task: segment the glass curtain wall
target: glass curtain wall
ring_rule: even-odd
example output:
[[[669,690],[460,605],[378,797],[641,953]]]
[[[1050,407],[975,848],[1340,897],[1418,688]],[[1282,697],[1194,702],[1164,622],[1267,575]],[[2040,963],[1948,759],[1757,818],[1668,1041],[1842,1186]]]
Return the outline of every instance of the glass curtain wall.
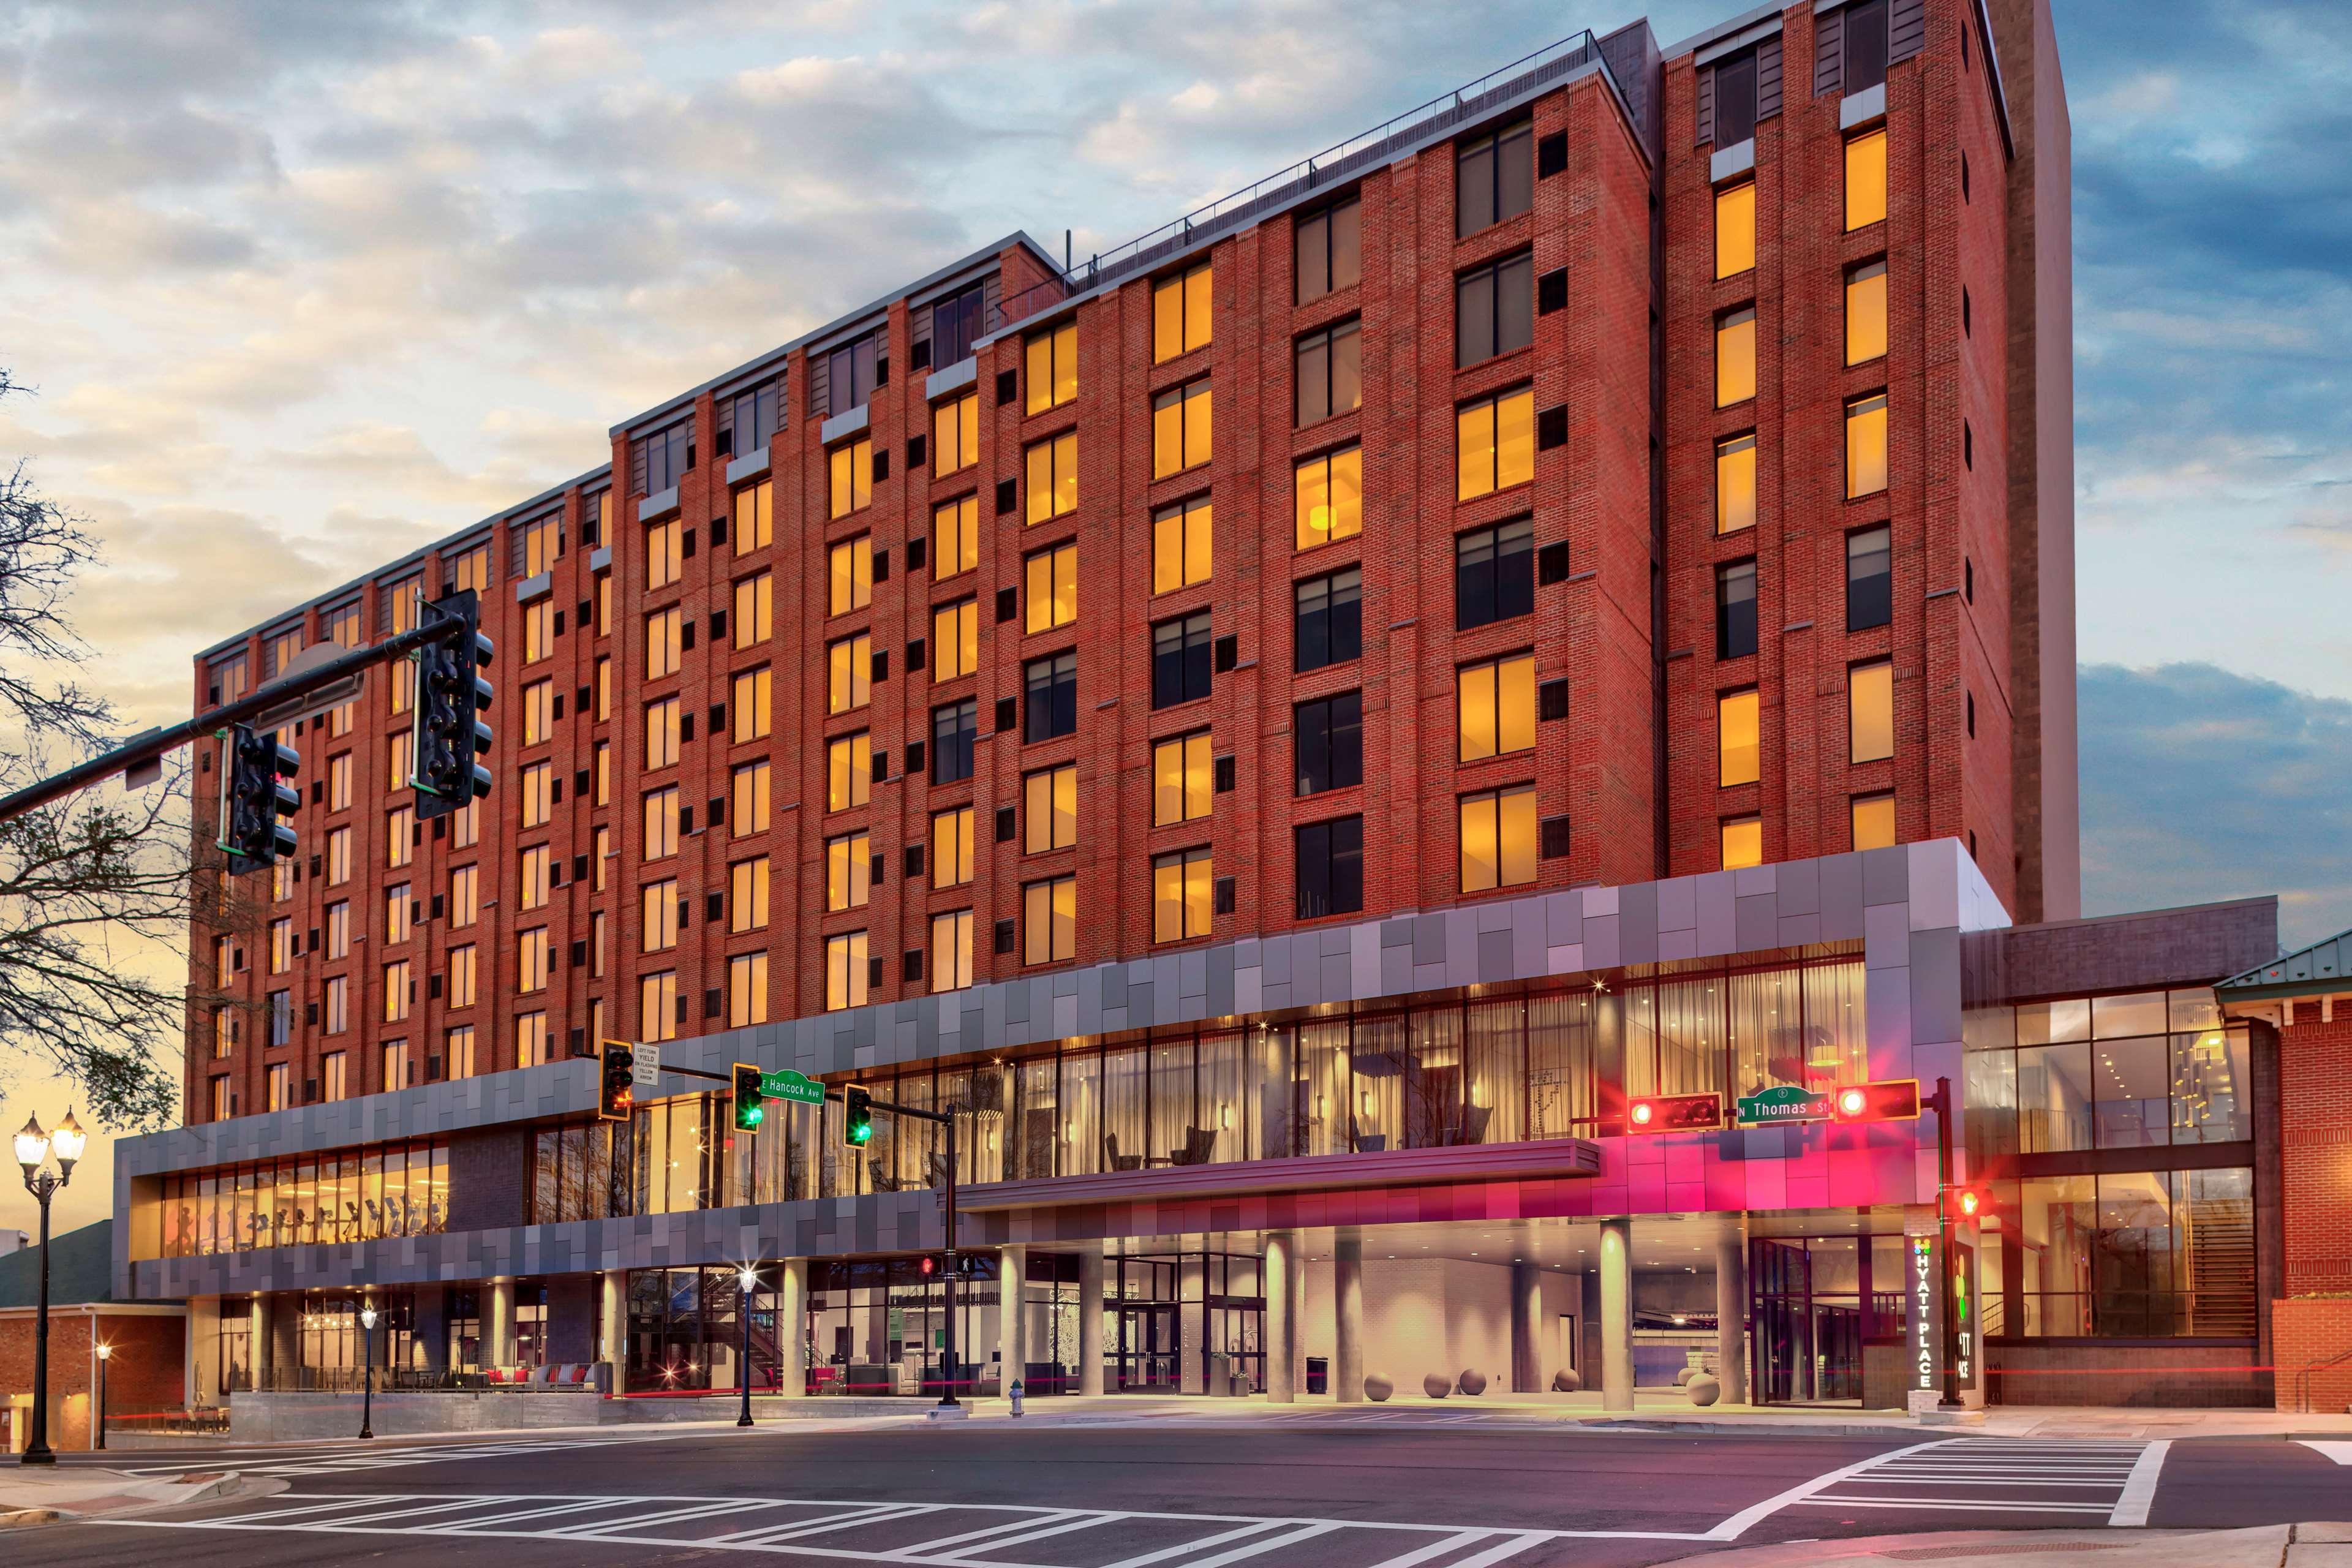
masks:
[[[439,1142],[416,1142],[367,1146],[279,1161],[167,1175],[160,1182],[160,1223],[149,1246],[134,1247],[133,1255],[178,1258],[319,1243],[335,1244],[439,1233],[446,1227],[448,1187],[447,1149]],[[149,1230],[135,1223],[134,1235]]]

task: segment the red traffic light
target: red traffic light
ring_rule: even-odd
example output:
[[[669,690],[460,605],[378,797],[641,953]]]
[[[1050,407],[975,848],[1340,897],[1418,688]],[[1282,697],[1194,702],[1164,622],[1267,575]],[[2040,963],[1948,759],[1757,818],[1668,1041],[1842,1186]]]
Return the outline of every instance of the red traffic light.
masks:
[[[919,1260],[919,1270],[920,1275],[927,1278],[938,1273],[939,1260],[934,1255],[924,1255]]]
[[[1985,1194],[1978,1188],[1962,1186],[1949,1189],[1948,1197],[1950,1217],[1958,1221],[1975,1220],[1989,1205]]]
[[[1839,1122],[1857,1122],[1917,1119],[1922,1110],[1917,1079],[1901,1079],[1841,1086],[1832,1094],[1832,1115]]]
[[[1626,1123],[1628,1132],[1643,1133],[1713,1129],[1723,1125],[1723,1109],[1720,1095],[1706,1093],[1672,1096],[1645,1096],[1632,1100],[1627,1106]]]

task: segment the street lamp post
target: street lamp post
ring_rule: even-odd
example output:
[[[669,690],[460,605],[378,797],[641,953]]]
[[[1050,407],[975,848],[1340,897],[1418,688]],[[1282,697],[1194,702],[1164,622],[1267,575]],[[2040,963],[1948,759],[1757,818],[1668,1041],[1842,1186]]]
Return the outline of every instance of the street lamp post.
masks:
[[[47,1441],[47,1379],[50,1265],[50,1205],[55,1193],[68,1184],[72,1169],[84,1151],[87,1137],[69,1110],[54,1132],[45,1132],[33,1116],[14,1138],[14,1148],[27,1190],[36,1197],[39,1210],[40,1260],[31,1434],[20,1463],[26,1466],[54,1466],[57,1458]],[[58,1167],[54,1173],[45,1168],[53,1152]]]
[[[757,1281],[756,1272],[751,1267],[746,1266],[739,1271],[739,1316],[741,1321],[741,1352],[739,1372],[739,1383],[740,1386],[740,1411],[737,1424],[740,1428],[754,1425],[751,1412],[751,1316],[753,1295]]]
[[[106,1446],[107,1391],[108,1370],[113,1347],[109,1343],[101,1342],[95,1348],[100,1363],[97,1410],[96,1448],[104,1450]]]
[[[373,1439],[374,1436],[372,1429],[373,1342],[373,1331],[377,1322],[378,1313],[373,1303],[362,1306],[359,1315],[363,1330],[363,1404],[362,1425],[358,1436],[362,1439]]]

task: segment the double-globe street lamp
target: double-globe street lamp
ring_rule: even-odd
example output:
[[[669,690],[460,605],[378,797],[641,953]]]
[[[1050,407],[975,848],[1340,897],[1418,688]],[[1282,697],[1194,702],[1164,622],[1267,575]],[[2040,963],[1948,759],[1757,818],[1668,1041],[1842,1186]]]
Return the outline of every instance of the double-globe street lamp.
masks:
[[[57,1458],[47,1441],[47,1368],[49,1329],[50,1239],[50,1204],[55,1194],[69,1183],[72,1169],[86,1149],[86,1135],[70,1111],[52,1132],[45,1132],[33,1116],[14,1138],[14,1149],[28,1191],[36,1197],[39,1210],[40,1257],[31,1436],[19,1462],[26,1466],[55,1466]],[[58,1165],[54,1172],[47,1168],[53,1152]]]

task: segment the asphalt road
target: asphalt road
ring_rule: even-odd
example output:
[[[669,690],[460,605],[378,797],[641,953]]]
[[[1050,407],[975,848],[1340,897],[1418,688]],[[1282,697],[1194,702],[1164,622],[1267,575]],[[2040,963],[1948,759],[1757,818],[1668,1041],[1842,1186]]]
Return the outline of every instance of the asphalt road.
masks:
[[[2103,1526],[2217,1527],[2352,1517],[2352,1463],[2283,1438],[2036,1441],[1906,1434],[1847,1436],[1588,1431],[1535,1421],[1411,1417],[1336,1416],[1233,1424],[1188,1419],[1055,1418],[961,1424],[781,1422],[749,1430],[638,1428],[536,1438],[352,1442],[205,1453],[203,1465],[282,1477],[289,1490],[159,1518],[58,1525],[38,1532],[39,1557],[94,1568],[254,1568],[333,1561],[533,1568],[542,1564],[723,1562],[740,1552],[804,1563],[844,1562],[952,1564],[969,1568],[1615,1568],[1674,1562],[1735,1545],[1926,1531]],[[115,1465],[177,1474],[189,1461],[154,1452],[114,1456]]]

